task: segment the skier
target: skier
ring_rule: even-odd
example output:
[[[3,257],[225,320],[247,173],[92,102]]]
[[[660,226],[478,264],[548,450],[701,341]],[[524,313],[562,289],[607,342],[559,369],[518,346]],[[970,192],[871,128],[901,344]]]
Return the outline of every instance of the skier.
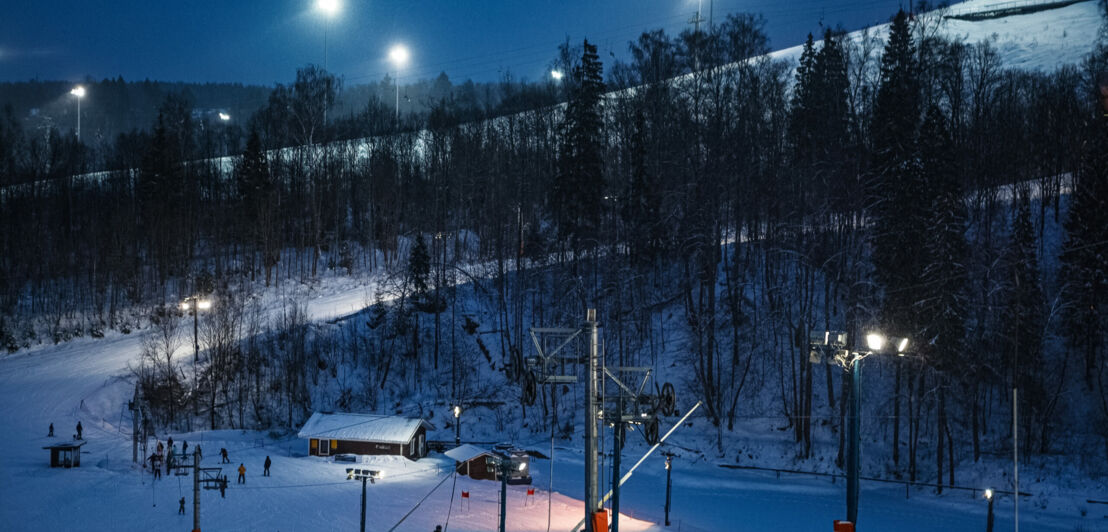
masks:
[[[182,447],[182,455],[187,455],[188,444],[187,441],[184,441]]]
[[[81,440],[79,439],[83,439],[82,435],[83,429],[82,425],[80,421],[79,420],[76,426],[77,435],[76,439]]]
[[[157,452],[160,456],[163,453],[164,449],[163,443],[159,440],[157,444]]]
[[[271,464],[271,460],[269,456],[267,456],[264,463],[264,469],[263,476],[270,476],[269,472]]]
[[[246,484],[245,483],[245,475],[246,469],[244,465],[245,464],[240,463],[240,465],[238,469],[239,476],[238,477],[238,483]]]
[[[50,423],[48,437],[54,437],[54,428],[53,423]]]
[[[179,507],[178,514],[183,515],[185,514],[185,504],[186,500],[183,496],[179,500]]]
[[[173,440],[171,436],[167,439],[166,446],[167,444],[167,447],[172,447],[173,445]]]
[[[228,452],[227,452],[226,448],[221,448],[220,452],[222,459],[221,463],[230,463],[228,456]]]
[[[153,477],[155,480],[161,477],[160,466],[158,463],[160,458],[156,453],[152,453],[149,459],[151,465]]]

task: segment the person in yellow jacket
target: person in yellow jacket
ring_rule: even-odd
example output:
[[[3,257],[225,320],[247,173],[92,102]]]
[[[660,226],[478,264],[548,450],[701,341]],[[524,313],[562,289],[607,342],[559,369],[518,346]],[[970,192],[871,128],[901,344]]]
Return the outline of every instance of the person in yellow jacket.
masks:
[[[244,484],[245,482],[245,475],[246,469],[244,465],[245,464],[240,463],[240,465],[238,469],[239,476],[238,477],[238,483],[240,483]]]

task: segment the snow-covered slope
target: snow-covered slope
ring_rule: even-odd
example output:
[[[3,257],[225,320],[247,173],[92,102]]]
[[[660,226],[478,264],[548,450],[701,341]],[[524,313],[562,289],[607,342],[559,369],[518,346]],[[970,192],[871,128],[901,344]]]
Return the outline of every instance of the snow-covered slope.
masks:
[[[102,340],[83,338],[56,346],[42,346],[0,357],[0,479],[0,530],[186,530],[192,527],[191,479],[170,476],[153,483],[147,471],[131,465],[130,426],[124,407],[131,393],[128,366],[137,360],[142,347],[139,335],[112,333]],[[306,455],[305,441],[273,438],[263,433],[224,430],[173,435],[176,440],[204,446],[205,466],[216,467],[216,450],[226,446],[232,459],[224,472],[234,479],[231,469],[245,463],[249,482],[242,486],[232,484],[224,499],[215,491],[202,492],[201,525],[206,530],[356,530],[361,487],[342,478],[345,465]],[[690,452],[675,461],[672,530],[828,530],[832,520],[842,516],[843,482],[721,469]],[[386,472],[386,480],[369,487],[368,530],[387,530],[400,521],[399,530],[429,531],[449,520],[448,530],[486,531],[496,528],[497,484],[449,477],[450,462],[438,455],[419,462],[380,458],[368,462]],[[948,21],[941,31],[974,42],[992,38],[1008,66],[1049,69],[1061,63],[1077,61],[1088,52],[1101,20],[1092,1],[1050,11],[978,22]],[[903,486],[863,483],[862,522],[869,530],[980,530],[985,524],[985,502],[960,492],[937,497],[928,491],[905,492]],[[511,487],[508,505],[508,530],[547,530],[547,498],[550,494],[551,530],[567,530],[582,517],[582,459],[579,449],[557,449],[553,495],[546,492],[550,462],[533,460],[536,496],[529,498],[524,487]],[[1021,522],[1028,530],[1063,531],[1104,529],[1104,508],[1056,491],[1051,502],[1038,497],[1021,506]],[[623,496],[624,530],[661,530],[665,480],[660,458],[654,457],[628,482]],[[327,320],[351,314],[370,301],[371,287],[341,280],[317,291],[306,302],[312,319]],[[82,422],[88,443],[80,469],[49,469],[42,445],[68,438],[78,420]],[[1012,500],[997,501],[998,529],[1011,528]],[[708,448],[710,437],[688,436],[680,444]],[[274,460],[272,477],[260,477],[261,463],[267,455]],[[188,500],[186,516],[176,515],[176,501],[183,496]],[[460,507],[460,491],[470,491],[473,506]],[[633,461],[643,445],[632,443],[626,461]],[[799,56],[799,47],[776,53],[780,57]],[[44,437],[51,421],[59,437]],[[750,434],[743,440],[756,446],[759,434]]]
[[[995,0],[972,0],[954,5],[948,10],[941,10],[919,15],[926,23],[935,27],[934,34],[969,44],[988,42],[995,47],[1004,67],[1032,70],[1051,71],[1062,65],[1080,63],[1091,50],[1103,21],[1095,1],[1089,0],[1063,7],[1022,15],[1014,15],[978,21],[973,21],[945,18],[946,14],[984,11],[1000,3]],[[877,38],[883,43],[888,33],[888,23],[851,33],[850,38],[858,42],[868,34]],[[795,46],[771,53],[774,58],[798,60],[803,46]],[[1021,2],[1002,2],[1006,4],[1017,4]],[[1022,2],[1039,4],[1043,2]]]

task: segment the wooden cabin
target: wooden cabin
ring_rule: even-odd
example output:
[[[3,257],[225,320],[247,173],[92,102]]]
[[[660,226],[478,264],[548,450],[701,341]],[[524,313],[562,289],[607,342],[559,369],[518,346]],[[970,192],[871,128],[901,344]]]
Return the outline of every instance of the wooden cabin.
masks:
[[[80,466],[80,457],[81,451],[80,449],[87,441],[75,441],[73,442],[64,442],[42,447],[50,451],[50,468],[61,467],[68,468]]]
[[[329,456],[343,454],[404,456],[412,461],[427,456],[426,430],[435,428],[424,419],[398,416],[348,413],[327,413],[315,412],[308,420],[297,435],[309,441],[309,454],[313,456]]]
[[[480,448],[470,444],[465,444],[443,453],[456,461],[456,470],[458,474],[480,480],[497,480],[497,456],[491,451]]]
[[[495,450],[486,450],[467,443],[443,453],[456,461],[456,470],[458,474],[481,480],[499,480],[500,469],[498,465],[506,461],[509,465],[509,477],[507,481],[510,484],[531,484],[532,480],[529,472],[530,458],[525,451],[508,447]]]

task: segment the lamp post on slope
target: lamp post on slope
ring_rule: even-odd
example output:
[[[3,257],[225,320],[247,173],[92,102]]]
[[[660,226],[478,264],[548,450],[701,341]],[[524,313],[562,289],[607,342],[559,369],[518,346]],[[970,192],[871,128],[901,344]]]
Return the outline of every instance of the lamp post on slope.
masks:
[[[76,136],[78,140],[80,140],[81,122],[81,101],[86,94],[86,89],[82,86],[77,86],[70,91],[71,95],[75,96],[77,103],[77,119]]]
[[[390,49],[389,58],[396,67],[396,78],[394,81],[396,88],[395,120],[399,123],[399,74],[400,70],[407,62],[410,56],[408,49],[403,44],[397,44]]]
[[[364,469],[346,468],[347,480],[362,480],[362,486],[360,528],[361,532],[365,532],[366,500],[366,482],[374,483],[376,479],[381,479],[385,477],[383,471]]]
[[[194,395],[198,387],[198,380],[197,365],[199,348],[198,339],[198,312],[201,310],[210,310],[212,302],[207,299],[201,299],[201,295],[195,295],[187,298],[179,305],[181,309],[190,313],[194,319],[194,358],[193,362],[194,376]],[[198,402],[194,396],[193,400],[194,408],[194,413],[198,413]]]
[[[847,521],[857,525],[859,490],[860,447],[860,374],[861,360],[868,356],[875,354],[896,353],[899,357],[904,355],[909,343],[908,338],[888,338],[883,334],[875,332],[868,333],[865,338],[867,350],[854,351],[847,349],[847,333],[827,331],[823,333],[813,333],[810,339],[810,361],[814,363],[822,361],[822,355],[831,355],[839,365],[851,372],[851,395],[849,415],[847,465]]]

